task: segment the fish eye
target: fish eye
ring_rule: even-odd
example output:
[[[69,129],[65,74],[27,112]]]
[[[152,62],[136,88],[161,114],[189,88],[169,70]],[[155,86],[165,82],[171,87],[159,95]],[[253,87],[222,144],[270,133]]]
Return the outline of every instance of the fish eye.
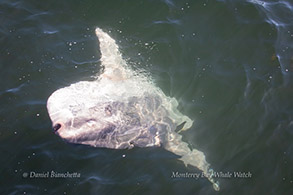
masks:
[[[105,108],[105,113],[109,116],[113,115],[112,114],[112,107],[109,105],[108,104]]]
[[[54,126],[53,127],[54,132],[56,132],[62,127],[60,123],[58,123]]]

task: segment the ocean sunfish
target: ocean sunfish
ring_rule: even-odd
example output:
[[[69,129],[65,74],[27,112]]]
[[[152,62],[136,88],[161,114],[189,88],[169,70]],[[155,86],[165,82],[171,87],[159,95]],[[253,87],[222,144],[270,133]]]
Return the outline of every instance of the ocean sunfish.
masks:
[[[95,32],[98,38],[101,52],[101,64],[103,71],[95,81],[81,81],[55,91],[49,98],[47,102],[47,109],[53,125],[54,132],[65,140],[71,143],[83,144],[98,147],[116,149],[129,149],[135,147],[163,147],[167,150],[177,155],[181,156],[180,160],[186,165],[195,166],[204,173],[208,180],[212,183],[215,190],[219,191],[219,183],[213,179],[213,172],[206,160],[204,153],[195,149],[190,149],[187,143],[182,141],[182,135],[179,134],[180,131],[189,129],[194,122],[188,117],[179,112],[177,108],[178,103],[175,98],[167,97],[160,88],[156,87],[152,81],[144,74],[131,69],[123,58],[115,41],[109,35],[99,28],[96,28]]]

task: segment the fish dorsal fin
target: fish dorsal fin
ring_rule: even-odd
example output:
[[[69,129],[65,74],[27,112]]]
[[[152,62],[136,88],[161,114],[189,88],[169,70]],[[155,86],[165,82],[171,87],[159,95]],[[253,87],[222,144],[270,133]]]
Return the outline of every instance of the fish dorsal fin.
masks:
[[[99,40],[100,49],[101,53],[101,65],[103,66],[104,70],[103,74],[101,76],[102,78],[106,78],[112,80],[123,80],[127,78],[126,69],[126,63],[123,59],[121,54],[119,50],[119,48],[114,39],[112,39],[109,35],[99,28],[96,28],[95,33]]]

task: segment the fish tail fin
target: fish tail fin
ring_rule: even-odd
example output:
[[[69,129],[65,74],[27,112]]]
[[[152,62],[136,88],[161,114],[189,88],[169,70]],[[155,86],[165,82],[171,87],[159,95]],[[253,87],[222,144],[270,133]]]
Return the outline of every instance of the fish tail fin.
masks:
[[[204,153],[195,149],[191,149],[189,148],[187,143],[182,141],[182,136],[176,133],[171,133],[170,138],[165,146],[166,150],[167,150],[182,157],[178,160],[180,160],[184,162],[185,166],[190,165],[196,167],[203,172],[204,176],[213,184],[213,188],[217,191],[219,191],[220,190],[219,183],[215,181],[213,177],[214,173],[213,169],[210,168],[210,165],[206,160]]]

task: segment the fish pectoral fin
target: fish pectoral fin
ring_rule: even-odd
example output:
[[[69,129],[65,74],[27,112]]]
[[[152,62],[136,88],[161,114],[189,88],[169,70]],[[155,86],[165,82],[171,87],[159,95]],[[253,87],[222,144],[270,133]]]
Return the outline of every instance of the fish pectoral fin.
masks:
[[[185,116],[183,116],[180,122],[179,123],[179,124],[175,130],[175,132],[179,133],[183,131],[185,131],[191,128],[191,127],[193,123],[193,122],[189,117]]]
[[[193,124],[193,122],[189,117],[185,116],[183,118],[184,123],[185,122],[183,127],[181,131],[187,130],[190,129]]]
[[[186,130],[184,127],[184,126],[186,123],[186,121],[183,122],[176,127],[175,132],[180,133],[182,131]]]

